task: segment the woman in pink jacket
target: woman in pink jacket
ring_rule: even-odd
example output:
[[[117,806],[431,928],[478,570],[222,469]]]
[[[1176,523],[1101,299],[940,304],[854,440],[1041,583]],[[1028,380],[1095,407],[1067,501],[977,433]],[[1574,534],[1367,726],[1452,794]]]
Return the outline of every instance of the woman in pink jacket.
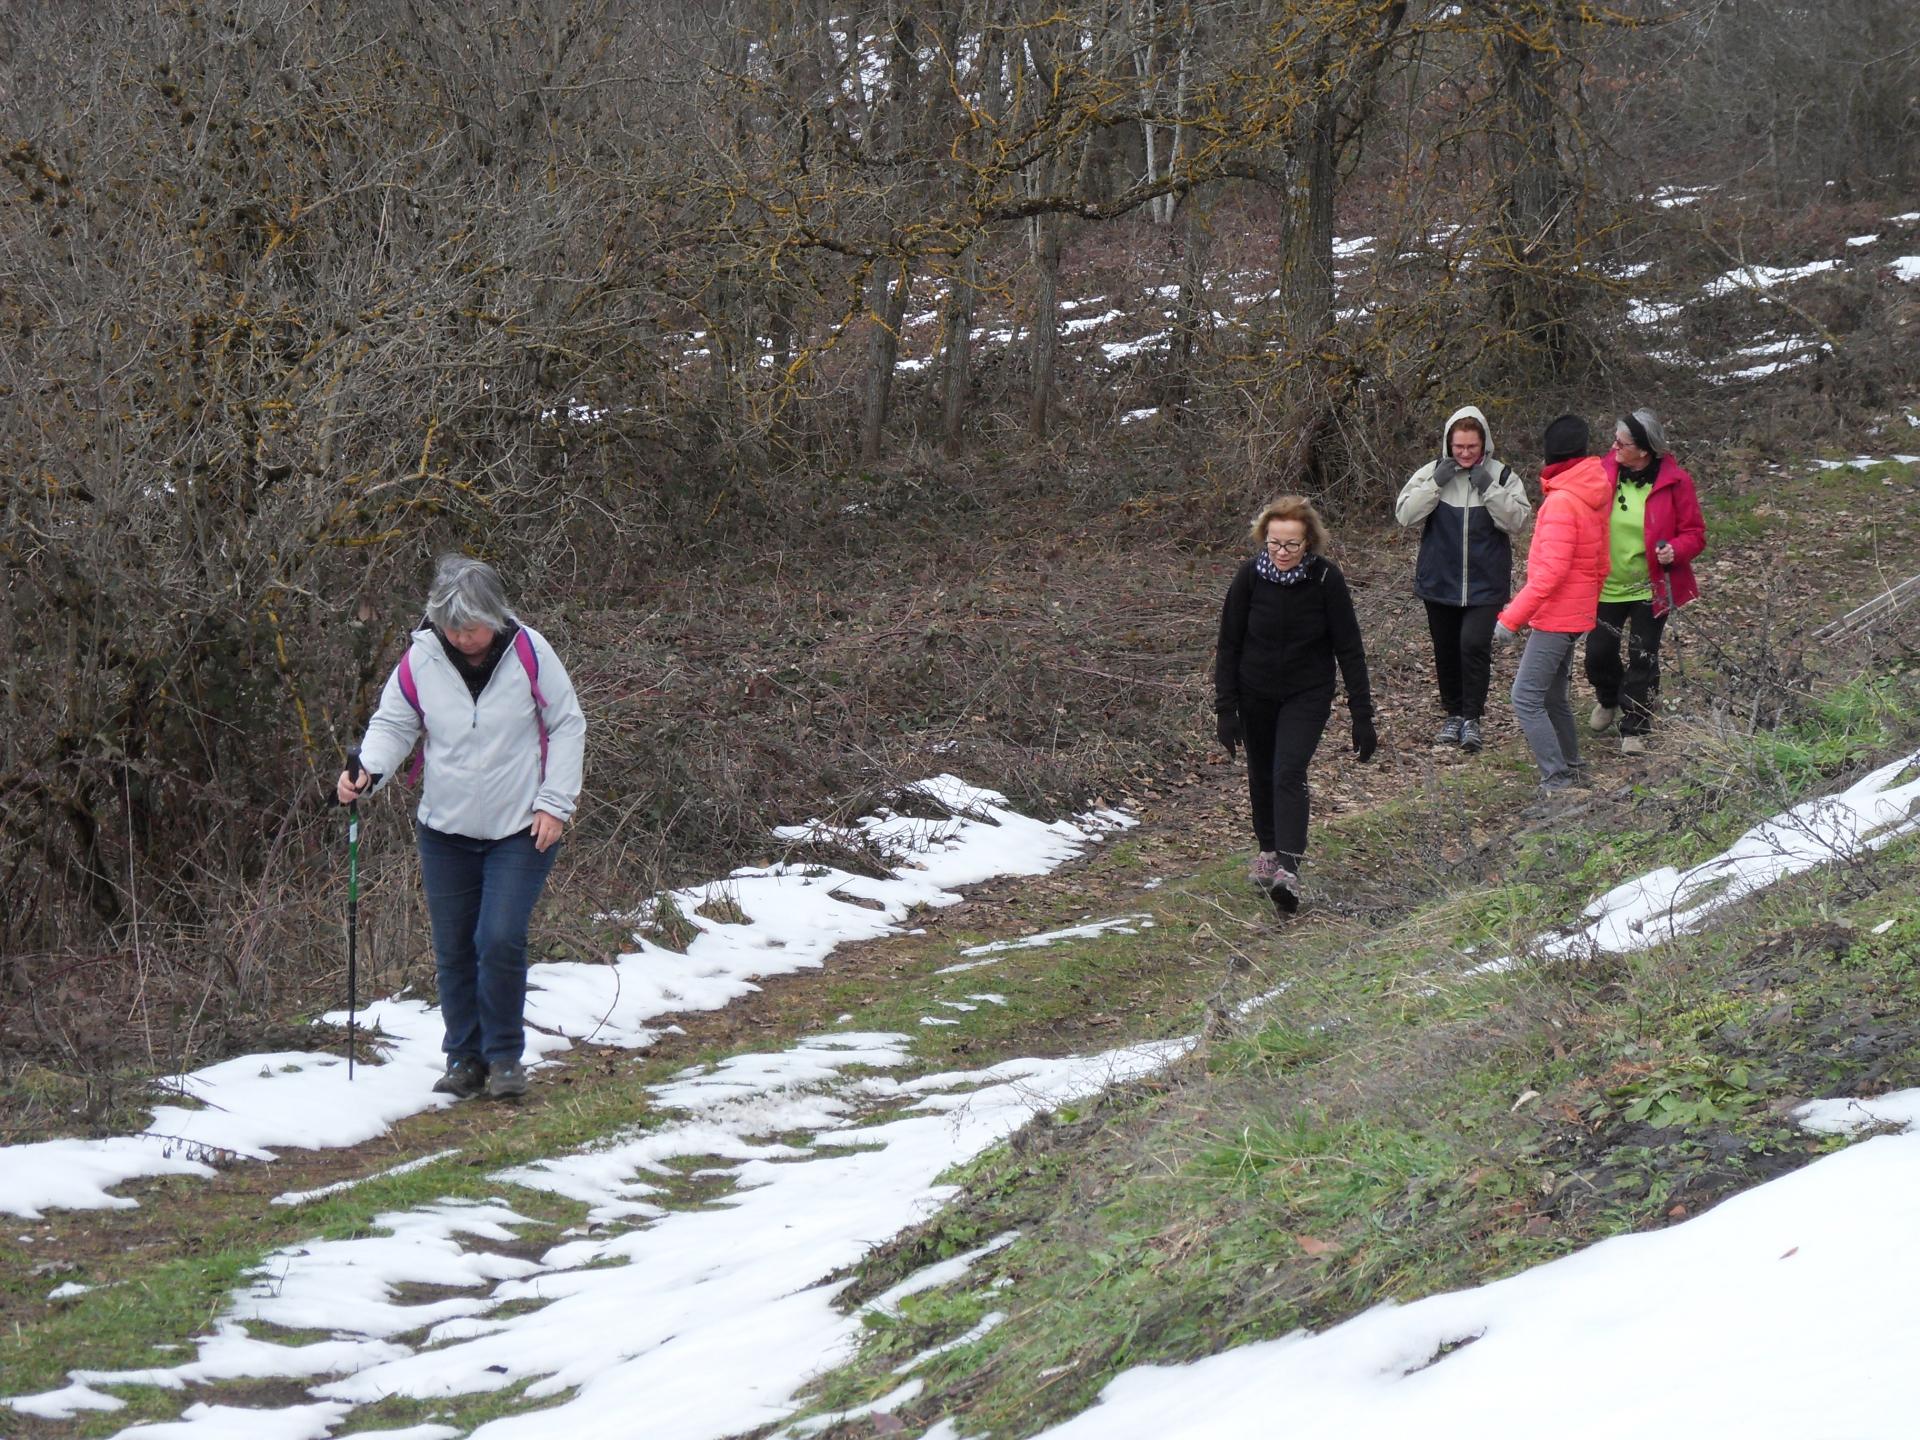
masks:
[[[1595,626],[1599,591],[1609,569],[1608,514],[1614,486],[1601,458],[1588,455],[1589,429],[1578,415],[1562,415],[1546,428],[1543,445],[1542,499],[1530,548],[1526,583],[1501,612],[1496,630],[1497,639],[1510,642],[1522,628],[1530,629],[1510,697],[1540,772],[1543,792],[1551,799],[1576,788],[1581,760],[1569,689],[1573,652],[1580,637]]]
[[[1615,485],[1609,524],[1611,571],[1601,591],[1597,623],[1586,642],[1585,671],[1597,695],[1588,726],[1601,734],[1618,722],[1623,754],[1644,754],[1652,724],[1652,703],[1659,690],[1659,646],[1669,614],[1699,596],[1691,562],[1706,548],[1706,530],[1693,479],[1669,451],[1665,432],[1655,411],[1641,407],[1617,421],[1613,452],[1602,461]],[[1621,660],[1621,640],[1626,639],[1627,663]]]

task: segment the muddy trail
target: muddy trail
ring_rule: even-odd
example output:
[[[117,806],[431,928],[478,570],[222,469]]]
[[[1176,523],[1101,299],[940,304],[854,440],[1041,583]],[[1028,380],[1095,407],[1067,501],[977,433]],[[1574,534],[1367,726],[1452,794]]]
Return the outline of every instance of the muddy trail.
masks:
[[[1412,537],[1383,532],[1345,538],[1336,554],[1353,582],[1371,662],[1382,748],[1369,766],[1353,761],[1339,707],[1314,768],[1316,833],[1299,916],[1283,922],[1236,880],[1246,855],[1244,767],[1221,756],[1171,767],[1103,800],[1138,821],[1046,875],[1001,877],[967,889],[959,903],[916,910],[901,933],[839,947],[821,968],[770,977],[733,1003],[660,1017],[661,1032],[645,1050],[580,1044],[537,1075],[523,1105],[474,1102],[406,1117],[376,1141],[340,1150],[280,1150],[276,1161],[216,1163],[216,1175],[129,1182],[118,1191],[138,1205],[114,1211],[60,1211],[10,1224],[0,1287],[0,1330],[31,1366],[9,1393],[47,1381],[48,1350],[25,1339],[64,1310],[49,1294],[69,1280],[101,1290],[180,1289],[151,1320],[176,1345],[231,1286],[249,1258],[305,1235],[312,1222],[274,1197],[368,1180],[409,1161],[445,1155],[436,1176],[467,1171],[477,1195],[500,1168],[586,1144],[609,1132],[655,1124],[646,1087],[728,1056],[772,1050],[846,1024],[915,1032],[921,1064],[967,1070],[1019,1057],[1055,1058],[1196,1033],[1226,996],[1293,947],[1324,949],[1400,921],[1442,886],[1500,877],[1517,845],[1541,827],[1523,814],[1532,797],[1530,764],[1504,698],[1515,660],[1497,657],[1485,753],[1474,758],[1428,743],[1437,722],[1424,617],[1408,594]],[[1920,570],[1915,474],[1770,470],[1716,479],[1706,491],[1711,549],[1698,566],[1704,599],[1677,617],[1664,652],[1666,721],[1651,755],[1625,757],[1611,738],[1591,743],[1596,799],[1574,824],[1596,836],[1627,822],[1657,793],[1664,823],[1680,828],[1710,797],[1720,735],[1767,725],[1829,683],[1887,659],[1886,631],[1856,637],[1846,650],[1815,644],[1812,631]],[[992,1007],[961,1000],[961,955],[1102,917],[1153,917],[1152,943],[1070,964],[1046,949],[1004,951],[993,985],[1009,994]],[[19,1418],[5,1429],[18,1437],[78,1434],[73,1422]],[[1691,768],[1704,775],[1690,801],[1658,783]],[[67,1367],[124,1364],[123,1354],[61,1356]],[[955,1023],[931,1030],[921,1010],[952,1004]],[[1371,833],[1367,817],[1393,806],[1391,833]],[[1408,796],[1469,801],[1405,807]],[[1827,523],[1807,528],[1795,519],[1817,508]],[[1201,593],[1192,602],[1210,613],[1218,597]]]

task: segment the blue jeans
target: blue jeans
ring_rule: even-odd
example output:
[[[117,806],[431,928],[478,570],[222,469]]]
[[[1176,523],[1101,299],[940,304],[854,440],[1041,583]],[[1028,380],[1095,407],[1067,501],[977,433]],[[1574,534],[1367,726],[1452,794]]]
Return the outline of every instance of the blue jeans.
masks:
[[[443,1049],[450,1057],[482,1058],[491,1068],[520,1061],[524,1043],[523,1016],[527,968],[526,949],[530,917],[560,847],[537,852],[530,831],[486,841],[416,826],[430,919],[444,1027]]]
[[[1570,671],[1578,635],[1533,630],[1527,637],[1511,692],[1512,704],[1540,772],[1544,788],[1559,789],[1575,783],[1575,769],[1580,763],[1578,737],[1569,696]]]

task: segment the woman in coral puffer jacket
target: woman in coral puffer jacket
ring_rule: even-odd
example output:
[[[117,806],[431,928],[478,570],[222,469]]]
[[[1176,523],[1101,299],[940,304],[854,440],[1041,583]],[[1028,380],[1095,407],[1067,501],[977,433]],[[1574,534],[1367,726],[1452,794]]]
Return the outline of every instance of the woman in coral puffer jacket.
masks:
[[[1582,761],[1568,686],[1576,642],[1596,624],[1599,591],[1609,569],[1608,513],[1614,484],[1601,459],[1587,454],[1590,435],[1584,419],[1565,414],[1548,425],[1543,440],[1542,499],[1529,552],[1527,582],[1501,612],[1495,638],[1510,642],[1523,627],[1530,630],[1510,696],[1540,773],[1542,788],[1550,798],[1577,788]]]

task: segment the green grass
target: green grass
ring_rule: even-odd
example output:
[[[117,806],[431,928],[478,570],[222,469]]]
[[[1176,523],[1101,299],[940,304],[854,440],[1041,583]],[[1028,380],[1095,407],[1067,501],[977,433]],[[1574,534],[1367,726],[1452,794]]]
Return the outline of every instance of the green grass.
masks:
[[[1077,1410],[1120,1368],[1332,1323],[1370,1304],[1484,1281],[1609,1235],[1659,1224],[1832,1147],[1795,1129],[1784,1106],[1859,1084],[1920,1084],[1913,955],[1920,950],[1920,840],[1784,883],[1661,951],[1569,965],[1474,972],[1633,874],[1704,860],[1786,799],[1848,775],[1914,730],[1912,677],[1831,688],[1779,732],[1714,738],[1712,777],[1689,755],[1592,823],[1505,829],[1532,786],[1523,763],[1498,756],[1317,830],[1307,918],[1281,931],[1229,858],[1139,889],[1162,865],[1132,837],[1096,851],[1081,885],[1036,899],[1018,927],[1036,933],[1097,916],[1150,912],[1153,927],[995,954],[995,965],[943,975],[983,933],[897,937],[795,988],[776,1028],[751,1033],[752,1049],[772,1049],[828,1027],[903,1032],[928,1070],[1202,1032],[1192,1060],[1050,1116],[949,1176],[961,1199],[859,1267],[848,1303],[1011,1229],[1023,1234],[955,1285],[909,1298],[896,1317],[869,1317],[862,1356],[822,1380],[821,1410],[867,1401],[900,1383],[891,1368],[1005,1310],[1012,1318],[972,1344],[926,1361],[920,1418],[964,1413],[968,1432],[1018,1437]],[[21,1254],[0,1265],[0,1293],[36,1319],[0,1339],[9,1393],[55,1388],[68,1368],[128,1369],[189,1358],[153,1348],[204,1333],[248,1268],[279,1244],[368,1233],[378,1215],[440,1198],[505,1196],[544,1236],[579,1220],[580,1207],[488,1180],[497,1170],[660,1123],[641,1088],[690,1063],[717,1063],[749,1041],[676,1057],[585,1067],[494,1131],[449,1139],[449,1118],[408,1122],[415,1149],[461,1143],[461,1155],[284,1213],[227,1200],[204,1181],[165,1181],[140,1189],[148,1209],[205,1215],[191,1248],[154,1262],[131,1250],[85,1281],[109,1286],[54,1308]],[[517,1392],[355,1412],[354,1426],[446,1416],[464,1428],[527,1403]],[[179,1395],[128,1389],[135,1410],[75,1422],[89,1436],[179,1413]],[[714,1180],[663,1180],[669,1204],[711,1204]]]
[[[1740,494],[1709,490],[1700,495],[1701,507],[1709,535],[1716,546],[1751,543],[1784,530],[1793,517],[1766,496],[1750,493]]]
[[[1493,846],[1483,868],[1443,864],[1455,798],[1408,797],[1334,825],[1318,865],[1395,871],[1402,905],[1390,918],[1329,915],[1289,931],[1282,948],[1251,946],[1214,1005],[1207,1046],[1159,1087],[1131,1086],[1080,1115],[1037,1121],[1022,1137],[947,1177],[964,1188],[960,1202],[863,1266],[850,1301],[1011,1228],[1023,1237],[895,1319],[870,1321],[864,1356],[823,1382],[823,1410],[882,1392],[903,1359],[965,1332],[989,1308],[1012,1317],[988,1335],[917,1370],[930,1391],[901,1414],[913,1422],[953,1413],[970,1433],[1026,1436],[1083,1408],[1112,1376],[1135,1363],[1176,1363],[1247,1341],[1330,1324],[1371,1305],[1481,1283],[1609,1236],[1673,1222],[1844,1143],[1799,1131],[1789,1111],[1806,1097],[1920,1084],[1920,1007],[1912,983],[1920,941],[1920,838],[1906,839],[1868,858],[1791,877],[1656,951],[1469,975],[1468,970],[1653,865],[1698,863],[1789,798],[1847,776],[1912,730],[1910,693],[1882,682],[1836,687],[1788,728],[1727,746],[1735,780],[1703,791],[1685,765],[1644,784],[1632,809]],[[1186,895],[1250,920],[1259,907],[1236,892],[1237,865],[1222,864],[1183,882]],[[1235,1022],[1234,1002],[1280,991]],[[1480,776],[1487,797],[1506,796],[1509,779]]]
[[[580,1220],[583,1207],[489,1179],[500,1170],[659,1124],[642,1088],[688,1065],[715,1064],[742,1047],[718,1047],[670,1061],[629,1060],[613,1072],[581,1071],[566,1089],[552,1083],[501,1129],[461,1136],[458,1113],[423,1117],[402,1127],[421,1151],[458,1143],[461,1153],[404,1175],[381,1178],[296,1208],[266,1206],[198,1179],[170,1179],[135,1185],[142,1206],[134,1225],[175,1211],[196,1216],[197,1235],[160,1261],[130,1250],[102,1261],[93,1273],[48,1278],[32,1275],[28,1247],[0,1256],[0,1295],[35,1321],[0,1336],[0,1365],[9,1395],[60,1387],[70,1369],[120,1370],[184,1362],[251,1269],[275,1248],[307,1238],[346,1239],[375,1232],[377,1216],[449,1197],[476,1200],[500,1196],[532,1222],[525,1235],[552,1234]],[[973,937],[890,941],[898,953],[897,973],[878,979],[853,973],[827,978],[787,1028],[755,1036],[755,1049],[776,1048],[849,1013],[845,1028],[895,1030],[912,1037],[927,1067],[935,1069],[1049,1048],[1066,1051],[1089,1039],[1114,1043],[1191,1028],[1197,1017],[1187,948],[1201,903],[1168,892],[1154,929],[1001,954],[993,967],[936,976]],[[135,1419],[177,1415],[179,1396],[135,1387],[126,1392],[133,1409],[76,1421],[77,1433],[111,1433]],[[711,1203],[720,1184],[710,1177],[662,1178],[661,1202],[687,1207]],[[1105,850],[1099,863],[1130,874],[1145,863],[1137,845]],[[49,1306],[45,1293],[67,1277],[98,1287],[72,1300]],[[1038,918],[1035,930],[1075,923],[1078,914]],[[467,1424],[481,1413],[463,1399],[453,1407]],[[920,1026],[923,1014],[953,1019],[951,1026]],[[974,1007],[965,1011],[940,1005],[941,998]]]

